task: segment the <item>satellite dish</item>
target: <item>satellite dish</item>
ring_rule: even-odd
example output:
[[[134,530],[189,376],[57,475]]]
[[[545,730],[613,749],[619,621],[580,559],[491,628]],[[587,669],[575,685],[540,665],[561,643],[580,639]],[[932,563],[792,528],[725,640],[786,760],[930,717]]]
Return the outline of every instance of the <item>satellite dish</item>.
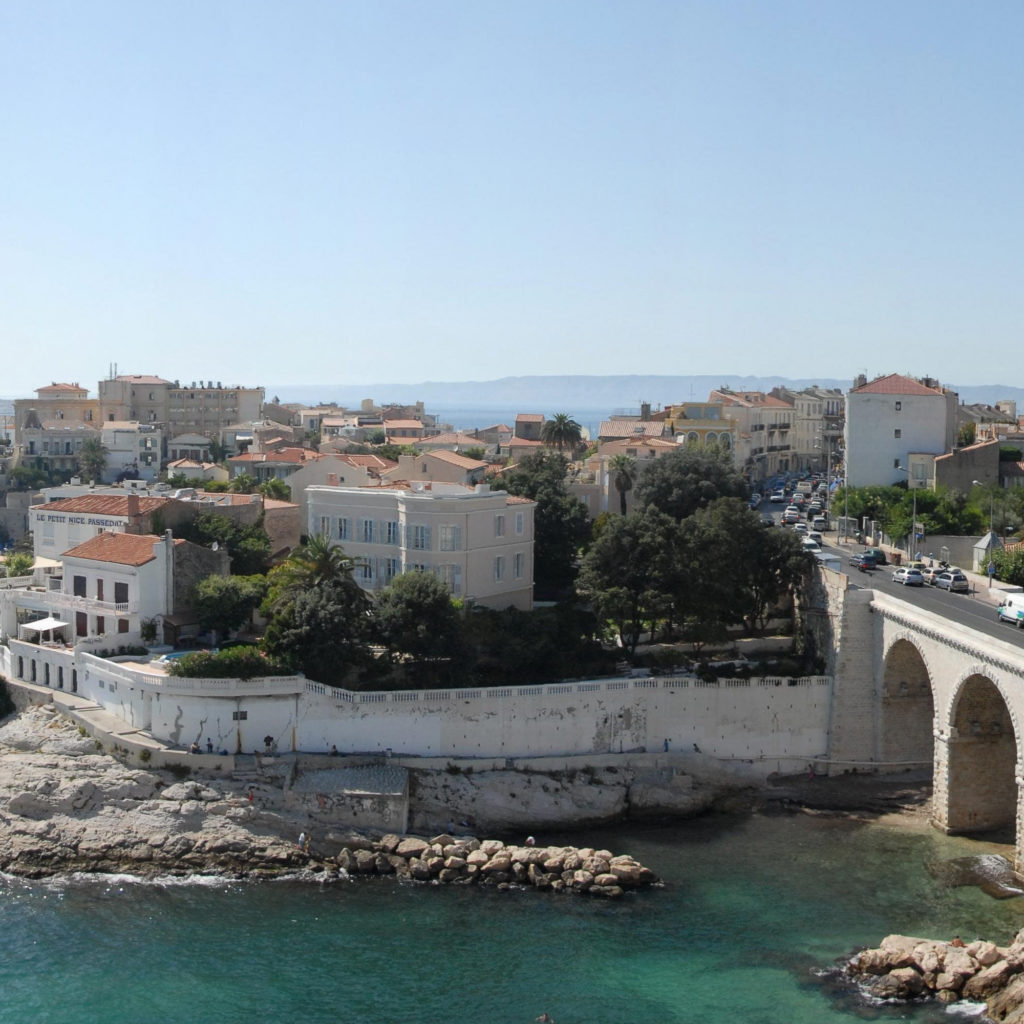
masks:
[[[218,551],[219,549],[219,543],[218,541],[214,541],[211,546],[212,551]]]

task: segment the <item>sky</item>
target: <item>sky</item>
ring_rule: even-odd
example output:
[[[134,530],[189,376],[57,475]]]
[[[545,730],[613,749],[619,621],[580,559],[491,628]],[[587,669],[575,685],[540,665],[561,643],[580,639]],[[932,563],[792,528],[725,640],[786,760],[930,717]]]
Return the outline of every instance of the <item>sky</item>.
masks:
[[[87,0],[0,2],[0,395],[24,395],[56,379],[94,387],[110,370],[249,385],[489,380],[531,374],[745,374],[841,378],[903,371],[955,384],[1024,383],[1015,377],[1022,311],[1023,4],[1017,3],[624,0],[462,1],[177,0],[172,4]]]

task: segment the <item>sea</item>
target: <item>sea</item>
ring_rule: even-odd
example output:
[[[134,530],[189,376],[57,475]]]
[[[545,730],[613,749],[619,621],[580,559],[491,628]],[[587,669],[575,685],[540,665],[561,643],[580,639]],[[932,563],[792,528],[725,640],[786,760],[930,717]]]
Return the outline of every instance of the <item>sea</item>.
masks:
[[[925,825],[897,826],[818,814],[774,813],[708,817],[667,826],[635,825],[568,836],[538,836],[539,841],[585,843],[633,854],[660,874],[665,886],[611,900],[529,891],[443,886],[374,878],[323,883],[304,878],[246,883],[198,878],[143,882],[127,877],[76,877],[42,882],[0,876],[0,1023],[151,1024],[158,1022],[344,1024],[527,1024],[546,1012],[556,1024],[845,1024],[858,1021],[956,1022],[978,1016],[981,1006],[889,1005],[872,1001],[842,980],[841,964],[854,952],[894,932],[937,938],[981,936],[1005,944],[1024,923],[1024,903],[1019,897],[998,902],[974,887],[951,888],[942,882],[944,861],[997,848],[937,833]]]

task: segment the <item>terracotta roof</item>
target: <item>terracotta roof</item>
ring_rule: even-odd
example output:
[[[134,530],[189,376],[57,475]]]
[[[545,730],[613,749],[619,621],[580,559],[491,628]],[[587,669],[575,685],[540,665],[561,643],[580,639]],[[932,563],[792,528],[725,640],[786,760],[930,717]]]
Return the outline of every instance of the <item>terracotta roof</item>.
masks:
[[[450,452],[445,450],[424,453],[424,457],[435,459],[463,469],[470,470],[486,467],[487,463],[483,461],[469,458],[454,452]]]
[[[389,419],[385,417],[383,423],[386,429],[397,428],[414,428],[419,429],[424,427],[422,421],[411,419]]]
[[[140,513],[146,514],[168,505],[172,499],[163,497],[104,495],[94,494],[56,500],[39,506],[33,506],[37,510],[100,514],[115,516],[128,516],[129,497],[137,498]]]
[[[154,535],[139,535],[120,533],[104,532],[64,552],[64,557],[77,558],[136,566],[142,565],[154,559],[153,546],[162,539]]]
[[[72,393],[77,394],[83,393],[88,394],[88,389],[82,387],[76,383],[51,383],[51,385],[36,389],[37,395],[50,394],[68,394]]]
[[[508,444],[509,448],[526,447],[539,448],[548,447],[544,442],[535,440],[513,437]]]
[[[448,445],[453,444],[465,447],[487,447],[487,442],[472,435],[460,432],[437,433],[414,442],[413,447],[421,449],[434,445]]]
[[[396,461],[370,454],[342,454],[335,457],[337,459],[353,466],[357,466],[369,469],[378,469],[383,471],[397,467],[398,463]]]
[[[709,405],[718,402],[729,405],[752,407],[785,408],[790,409],[794,408],[794,403],[760,391],[743,391],[715,390],[709,397]]]
[[[144,385],[149,384],[164,384],[173,386],[174,382],[169,381],[159,377],[150,375],[120,375],[114,378],[118,381]],[[180,390],[190,390],[185,387]]]
[[[516,415],[516,422],[543,422],[544,418],[543,414],[528,414],[520,413]]]
[[[319,453],[311,449],[289,447],[274,451],[264,452],[249,452],[239,455],[230,457],[227,461],[231,463],[246,463],[250,464],[274,462],[289,463],[298,463],[315,460],[322,457]]]
[[[602,423],[599,430],[599,437],[604,437],[620,439],[660,437],[664,432],[665,426],[663,422],[655,422],[636,419],[623,419],[621,420],[607,420]]]
[[[514,495],[509,495],[506,500],[507,505],[518,504],[535,504],[534,501],[525,497]]]
[[[879,394],[932,396],[942,394],[939,389],[927,386],[912,378],[898,374],[891,374],[876,379],[858,388],[853,389],[851,393],[862,394]]]
[[[184,458],[177,460],[171,461],[167,463],[167,469],[186,468],[202,469],[204,470],[217,467],[217,463],[207,462],[198,462],[194,460]]]

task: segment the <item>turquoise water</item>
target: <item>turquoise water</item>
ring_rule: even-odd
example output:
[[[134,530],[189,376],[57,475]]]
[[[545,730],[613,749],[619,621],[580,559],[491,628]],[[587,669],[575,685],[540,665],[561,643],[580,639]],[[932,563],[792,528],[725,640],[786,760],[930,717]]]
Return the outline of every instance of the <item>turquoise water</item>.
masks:
[[[926,831],[903,831],[800,815],[704,820],[684,825],[587,834],[586,840],[632,853],[667,878],[667,887],[612,902],[542,893],[424,886],[374,879],[325,886],[297,881],[250,884],[137,884],[124,879],[72,880],[54,885],[1,879],[0,1023],[118,1024],[122,1022],[418,1022],[436,1024],[462,1021],[525,1024],[546,1010],[558,1024],[631,1024],[726,1021],[750,1024],[824,1024],[870,1019],[956,1020],[938,1007],[921,1010],[866,1006],[821,976],[837,959],[894,931],[940,937],[979,935],[1006,942],[1024,922],[1024,901],[995,901],[973,888],[945,889],[931,877],[928,863],[988,849]]]

